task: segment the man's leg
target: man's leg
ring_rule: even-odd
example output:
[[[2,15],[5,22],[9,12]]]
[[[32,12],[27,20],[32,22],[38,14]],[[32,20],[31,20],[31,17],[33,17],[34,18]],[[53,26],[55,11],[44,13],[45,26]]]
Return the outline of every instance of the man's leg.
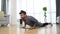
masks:
[[[43,27],[49,24],[47,23],[43,23],[42,27],[43,25]]]
[[[52,27],[52,23],[43,23],[42,27],[43,27],[50,24]]]

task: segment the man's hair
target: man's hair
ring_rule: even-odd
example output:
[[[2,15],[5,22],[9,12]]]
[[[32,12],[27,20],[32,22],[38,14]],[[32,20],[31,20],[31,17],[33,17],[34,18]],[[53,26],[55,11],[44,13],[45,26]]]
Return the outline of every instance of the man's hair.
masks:
[[[21,10],[19,14],[22,14],[22,12],[25,16],[26,12],[25,11]]]

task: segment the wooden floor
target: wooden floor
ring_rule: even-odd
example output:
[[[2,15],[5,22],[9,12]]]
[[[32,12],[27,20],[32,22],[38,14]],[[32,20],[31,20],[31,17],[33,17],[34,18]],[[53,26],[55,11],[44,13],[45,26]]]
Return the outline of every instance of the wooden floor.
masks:
[[[11,26],[5,27],[7,26],[1,27],[0,28],[0,34],[60,34],[60,25],[53,24],[53,26],[52,27],[48,25],[49,26],[39,28],[37,29],[27,29],[19,28],[21,27],[14,25],[16,26]]]

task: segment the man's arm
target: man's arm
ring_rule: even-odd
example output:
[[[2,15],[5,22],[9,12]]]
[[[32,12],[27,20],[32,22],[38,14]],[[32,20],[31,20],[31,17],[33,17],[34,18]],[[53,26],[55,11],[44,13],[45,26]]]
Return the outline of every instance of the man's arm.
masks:
[[[38,23],[38,20],[33,17],[30,18],[30,19],[33,24],[34,22],[34,25],[30,27],[32,28],[34,28],[32,29],[36,28],[36,24]]]
[[[22,20],[20,20],[20,25],[23,29],[24,28],[26,27],[26,23]]]
[[[24,24],[26,23],[22,24],[22,28],[26,28],[26,24]]]

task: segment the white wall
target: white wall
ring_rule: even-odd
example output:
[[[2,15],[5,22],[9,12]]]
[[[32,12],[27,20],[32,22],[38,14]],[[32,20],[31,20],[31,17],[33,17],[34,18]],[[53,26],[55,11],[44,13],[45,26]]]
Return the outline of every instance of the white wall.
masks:
[[[16,0],[9,0],[9,12],[8,12],[10,16],[10,24],[13,25],[17,24],[17,22],[16,18],[17,20],[16,15]]]

